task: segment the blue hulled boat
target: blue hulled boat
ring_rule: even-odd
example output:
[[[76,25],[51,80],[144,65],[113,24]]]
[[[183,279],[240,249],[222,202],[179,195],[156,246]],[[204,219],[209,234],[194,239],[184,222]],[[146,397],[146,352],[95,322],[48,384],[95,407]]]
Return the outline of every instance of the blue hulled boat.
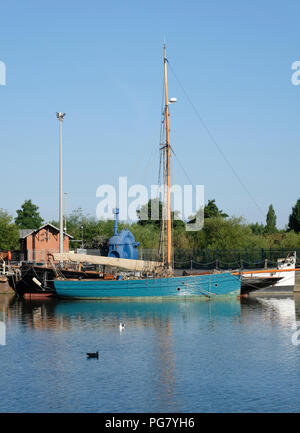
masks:
[[[207,297],[235,295],[239,295],[240,291],[241,283],[239,275],[234,275],[230,271],[226,273],[171,277],[119,280],[55,280],[54,284],[57,295],[64,298],[91,299],[123,298],[142,297],[193,297],[198,296]]]
[[[58,296],[64,298],[87,299],[134,298],[168,297],[172,298],[193,297],[212,297],[217,296],[240,295],[241,279],[239,274],[230,272],[208,272],[197,275],[174,276],[172,266],[172,239],[171,206],[170,165],[171,147],[169,141],[169,102],[174,102],[175,98],[168,99],[167,80],[167,68],[166,47],[164,47],[165,108],[163,115],[165,126],[166,140],[161,146],[165,163],[164,172],[164,197],[166,198],[165,209],[166,219],[162,218],[163,248],[162,254],[163,260],[159,262],[149,262],[137,260],[137,249],[138,243],[133,242],[132,247],[134,251],[134,255],[128,256],[128,243],[117,233],[116,224],[114,236],[112,239],[109,257],[99,257],[71,254],[54,254],[55,260],[61,261],[68,260],[78,262],[87,262],[95,264],[130,270],[131,274],[122,273],[111,279],[107,279],[104,274],[100,279],[67,279],[59,278],[54,281],[54,286]],[[122,250],[127,251],[125,257],[121,258]],[[128,236],[123,233],[123,237],[128,240]]]

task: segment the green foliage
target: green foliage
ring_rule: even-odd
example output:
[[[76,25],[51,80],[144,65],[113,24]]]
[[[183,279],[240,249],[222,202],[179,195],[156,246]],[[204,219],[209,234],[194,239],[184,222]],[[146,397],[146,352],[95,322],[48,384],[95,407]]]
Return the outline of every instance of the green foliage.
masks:
[[[100,248],[104,246],[110,236],[112,236],[113,230],[113,221],[98,221],[94,218],[90,216],[85,216],[81,208],[76,208],[70,215],[67,219],[66,226],[66,232],[72,236],[74,240],[71,240],[70,249],[74,249],[82,247],[87,248]],[[57,227],[59,227],[59,222],[55,221],[50,222]]]
[[[202,207],[202,209],[204,213],[204,217],[205,219],[217,217],[227,218],[229,216],[228,215],[218,208],[215,202],[215,199],[211,200],[208,200],[208,204],[204,206],[204,211]],[[188,224],[195,224],[196,220],[196,216],[200,214],[201,209],[200,209],[195,213],[197,214],[189,218]]]
[[[186,231],[184,222],[180,221],[176,224],[176,219],[173,223],[173,245],[175,249],[190,250],[209,249],[213,250],[250,249],[255,249],[286,248],[293,249],[300,246],[300,235],[293,232],[278,231],[271,233],[267,233],[263,224],[247,224],[243,218],[229,217],[224,218],[226,214],[218,209],[216,213],[214,199],[207,204],[209,210],[208,215],[217,214],[217,216],[210,216],[204,219],[204,229],[194,232]],[[81,247],[82,231],[81,227],[83,227],[84,248],[101,248],[103,254],[107,253],[108,241],[113,234],[114,228],[114,220],[102,220],[98,221],[91,217],[85,216],[81,209],[76,209],[70,215],[67,222],[67,232],[72,235],[75,239],[79,239],[79,242],[71,242],[71,248]],[[140,248],[149,249],[158,249],[160,234],[160,221],[142,221],[139,219],[137,223],[129,224],[119,223],[119,231],[125,228],[129,228],[135,237],[136,241],[140,242]],[[149,203],[144,207],[144,211],[149,212]],[[53,222],[54,225],[58,226],[58,222]]]
[[[265,233],[265,227],[264,225],[257,222],[258,223],[252,224],[249,225],[249,226],[251,230],[254,235],[261,235]]]
[[[159,229],[160,227],[161,222],[162,218],[163,208],[162,202],[158,199],[150,199],[147,204],[143,205],[140,210],[137,210],[138,222],[139,225],[145,226],[147,225],[151,225]]]
[[[207,218],[205,221],[203,229],[197,233],[197,238],[198,242],[196,242],[195,248],[225,249],[242,248],[247,244],[248,240],[251,236],[251,229],[243,222],[242,218],[236,218],[234,217],[227,219],[220,216]]]
[[[159,244],[160,232],[160,230],[156,228],[152,225],[151,224],[145,225],[141,225],[138,223],[134,223],[136,224],[132,224],[129,228],[132,233],[134,236],[136,241],[140,242],[140,247],[143,248],[157,249]]]
[[[13,223],[13,219],[7,212],[0,208],[0,249],[7,250],[13,250],[18,249],[19,243],[19,231],[17,226]]]
[[[269,207],[266,219],[266,222],[265,233],[272,234],[270,233],[274,233],[277,231],[276,224],[276,215],[272,203]]]
[[[280,240],[280,247],[282,248],[286,248],[292,250],[296,248],[300,248],[300,235],[296,233],[293,231],[289,231],[289,232],[282,234],[282,236]]]
[[[292,209],[292,212],[289,217],[289,224],[288,226],[289,230],[293,230],[297,233],[299,233],[300,231],[300,199],[298,199],[295,205]]]
[[[269,206],[266,222],[266,226],[260,223],[248,224],[242,218],[230,217],[216,206],[215,200],[209,200],[204,209],[204,228],[198,231],[187,231],[183,221],[175,219],[176,213],[172,212],[173,238],[173,247],[178,250],[236,250],[243,249],[247,250],[274,249],[278,250],[283,248],[292,250],[300,247],[300,198],[293,208],[289,221],[288,231],[276,229],[276,216],[272,205]],[[70,243],[70,248],[74,249],[82,247],[82,235],[84,248],[100,248],[102,253],[107,255],[109,238],[113,235],[114,227],[114,220],[97,220],[93,217],[84,215],[81,208],[74,210],[67,219],[66,231],[77,240]],[[129,224],[119,223],[119,231],[125,228],[129,228],[138,242],[140,242],[140,248],[157,250],[159,245],[162,210],[162,204],[159,199],[151,200],[138,211],[138,223]],[[18,232],[16,226],[11,221],[11,217],[1,210],[1,230],[0,234],[1,240],[0,248],[16,248],[18,243]],[[16,221],[23,228],[32,228],[39,227],[42,222],[37,207],[28,199],[19,211]],[[157,216],[161,219],[151,220],[151,203],[155,201],[153,209],[157,211]],[[53,220],[52,224],[59,228],[58,222]],[[3,227],[9,227],[9,234],[4,231]],[[148,220],[143,220],[144,215],[148,216]]]
[[[190,235],[191,232],[188,232],[184,229],[186,228],[178,227],[177,228],[173,230],[173,246],[174,248],[187,249],[191,248],[191,241],[192,239]]]
[[[17,210],[17,217],[15,218],[15,222],[17,226],[21,229],[36,229],[40,227],[43,223],[43,220],[40,215],[38,211],[39,207],[34,204],[33,204],[31,200],[24,200],[26,201],[22,204],[21,209]]]
[[[140,210],[137,211],[138,220],[138,224],[143,226],[150,225],[160,229],[161,225],[162,218],[163,212],[163,204],[160,200],[156,198],[157,199],[150,199],[147,204],[143,205]],[[180,227],[185,228],[184,222],[177,218],[177,213],[171,210],[171,218],[172,224],[174,229]]]
[[[215,203],[215,199],[211,200],[208,200],[208,202],[206,206],[204,208],[204,218],[209,218],[218,217],[227,218],[228,216],[228,215],[218,208],[216,204]]]

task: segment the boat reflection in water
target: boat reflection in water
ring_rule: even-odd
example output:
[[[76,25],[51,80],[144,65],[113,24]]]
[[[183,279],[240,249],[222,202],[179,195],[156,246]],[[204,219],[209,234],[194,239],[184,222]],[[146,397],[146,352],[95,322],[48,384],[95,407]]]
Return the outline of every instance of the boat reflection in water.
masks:
[[[299,352],[292,342],[295,320],[300,320],[300,297],[296,296],[294,301],[293,297],[256,299],[175,300],[127,301],[13,300],[6,304],[6,315],[14,326],[7,326],[8,344],[3,352],[4,365],[13,369],[11,375],[2,374],[6,399],[2,399],[2,410],[14,407],[16,393],[23,394],[17,409],[22,411],[89,412],[210,412],[263,411],[299,411],[300,379],[296,368]],[[98,352],[99,361],[87,361],[86,352]],[[18,374],[15,380],[15,365],[23,365]],[[125,323],[125,328],[121,330],[120,323]]]
[[[300,291],[299,293],[295,293],[294,295],[295,307],[295,317],[296,321],[300,321]]]
[[[244,321],[249,320],[249,326],[256,326],[258,321],[270,322],[275,325],[280,325],[290,327],[288,328],[295,326],[295,321],[300,319],[300,296],[296,294],[291,296],[261,297],[255,298],[241,299],[241,316]]]
[[[99,350],[99,356],[102,361],[108,359],[113,365],[121,360],[123,364],[115,368],[121,374],[127,374],[122,370],[128,368],[133,364],[141,362],[144,366],[138,364],[144,375],[148,375],[149,383],[155,383],[159,385],[155,393],[160,405],[167,410],[180,411],[179,400],[175,390],[178,385],[178,352],[184,350],[180,344],[182,332],[187,332],[190,338],[194,336],[194,344],[199,344],[197,340],[218,327],[223,328],[225,321],[230,328],[232,321],[240,318],[240,302],[236,299],[205,301],[198,300],[186,301],[175,300],[171,301],[154,300],[148,301],[65,301],[49,300],[16,301],[10,308],[13,315],[17,316],[22,325],[32,330],[62,333],[66,335],[63,339],[74,339],[81,344],[72,349],[80,357],[80,351]],[[125,323],[125,330],[120,331],[120,323]],[[145,369],[150,361],[151,368]]]
[[[122,322],[126,324],[126,330],[129,326],[138,327],[151,327],[159,329],[164,328],[170,332],[172,321],[178,326],[178,320],[188,325],[189,320],[194,319],[200,324],[205,322],[208,327],[215,327],[220,319],[225,317],[235,320],[239,317],[242,322],[249,322],[249,326],[256,325],[256,319],[284,325],[295,325],[295,321],[300,321],[300,293],[290,297],[234,299],[235,298],[207,300],[165,300],[161,299],[148,301],[143,300],[129,301],[108,301],[86,300],[77,301],[61,300],[53,298],[29,300],[21,300],[10,297],[10,301],[6,300],[2,306],[3,314],[5,309],[9,317],[17,317],[25,325],[34,329],[54,329],[59,330],[84,327],[86,329],[99,326],[114,329]]]
[[[155,300],[147,301],[143,300],[129,301],[100,301],[92,300],[74,301],[60,300],[53,298],[25,300],[19,300],[16,297],[10,306],[11,314],[21,318],[23,324],[27,324],[29,327],[42,329],[45,328],[70,329],[70,327],[91,326],[94,328],[97,324],[115,328],[121,322],[126,323],[126,329],[131,322],[135,326],[160,326],[164,323],[166,324],[174,318],[178,319],[178,315],[184,322],[193,317],[207,320],[208,317],[212,321],[224,316],[235,317],[240,314],[240,301],[236,299],[206,301],[202,300]]]

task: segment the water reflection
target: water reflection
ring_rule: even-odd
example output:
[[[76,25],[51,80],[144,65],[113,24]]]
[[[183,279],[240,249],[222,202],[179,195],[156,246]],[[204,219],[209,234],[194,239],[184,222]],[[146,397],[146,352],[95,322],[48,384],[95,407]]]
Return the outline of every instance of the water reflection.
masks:
[[[20,300],[15,298],[7,304],[11,316],[25,327],[31,330],[48,330],[56,332],[76,330],[91,331],[97,330],[102,331],[106,330],[110,332],[119,330],[119,323],[125,323],[125,329],[120,335],[121,339],[130,330],[134,329],[137,333],[141,330],[148,330],[152,333],[148,343],[151,351],[152,366],[151,371],[151,382],[155,388],[155,397],[158,403],[167,410],[180,411],[181,407],[176,390],[177,379],[176,374],[176,358],[178,329],[181,333],[182,327],[189,327],[191,323],[198,324],[199,320],[205,328],[208,322],[211,329],[217,326],[221,326],[222,320],[234,320],[240,316],[240,302],[236,299],[219,301],[189,300],[184,301],[180,300],[132,301],[66,301],[53,299],[37,300]]]
[[[241,300],[241,314],[244,320],[249,319],[253,322],[255,316],[259,320],[267,321],[274,325],[294,326],[296,320],[299,320],[300,314],[300,296],[296,294],[292,296],[261,297],[244,299]]]
[[[14,295],[6,294],[0,294],[0,321],[7,322],[9,323],[10,321],[10,306],[14,298]]]
[[[296,293],[294,294],[295,308],[295,317],[298,322],[300,319],[300,293]]]
[[[112,326],[115,328],[116,323],[124,322],[127,324],[132,322],[136,327],[152,327],[161,332],[162,327],[166,330],[166,334],[170,334],[170,319],[179,316],[183,322],[187,323],[192,317],[208,317],[210,321],[218,320],[219,317],[234,317],[240,315],[240,303],[238,299],[218,301],[188,300],[184,301],[180,300],[168,301],[163,300],[139,301],[67,301],[52,299],[21,300],[15,297],[3,302],[3,309],[11,316],[15,317],[25,325],[31,328],[42,329],[69,329],[73,326],[79,327],[88,325],[92,327],[107,321],[107,326]]]
[[[21,300],[11,295],[0,295],[0,319],[9,323],[12,319],[16,319],[25,326],[32,329],[40,329],[67,330],[72,328],[105,326],[115,328],[116,324],[123,322],[139,327],[152,327],[157,331],[158,345],[160,340],[172,334],[171,322],[175,317],[187,325],[192,318],[205,319],[208,330],[213,330],[224,316],[242,321],[253,320],[254,315],[260,319],[273,323],[294,326],[296,320],[300,320],[300,293],[290,297],[267,297],[243,299],[213,300],[208,301],[198,300],[182,300],[120,301],[64,301],[53,298],[30,300]]]
[[[296,320],[300,320],[300,296],[280,298],[234,299],[205,301],[201,300],[102,301],[22,300],[9,296],[0,296],[0,311],[8,326],[8,344],[1,353],[2,372],[11,372],[0,375],[6,399],[0,397],[0,412],[14,407],[16,395],[23,395],[18,401],[20,411],[65,411],[142,412],[235,411],[237,407],[242,411],[267,411],[277,407],[296,410],[297,395],[300,399],[300,378],[296,369],[290,368],[299,360],[300,352],[291,344],[292,326]],[[86,352],[99,350],[99,362],[86,362]],[[125,328],[121,333],[118,325],[125,322]],[[276,400],[270,397],[272,391],[277,395]],[[294,397],[290,396],[290,389],[294,390]],[[21,384],[26,381],[26,390]]]
[[[69,321],[64,319],[63,317],[58,317],[55,313],[55,309],[58,302],[55,298],[51,299],[21,300],[16,297],[10,299],[8,305],[8,309],[10,317],[15,319],[24,326],[28,328],[42,330],[51,329],[55,330],[68,329],[70,328]]]
[[[124,322],[128,323],[133,322],[136,327],[152,327],[161,331],[162,327],[166,330],[166,334],[170,334],[170,318],[178,315],[185,324],[193,317],[206,317],[209,327],[213,328],[218,322],[219,318],[228,317],[245,319],[255,313],[265,320],[278,323],[280,321],[287,324],[296,320],[300,320],[300,292],[291,297],[267,297],[243,299],[213,300],[208,301],[198,300],[183,300],[119,301],[64,301],[53,298],[30,300],[21,300],[12,295],[0,295],[0,315],[8,321],[13,317],[18,319],[21,323],[33,329],[69,329],[74,326],[78,327],[89,325],[93,327],[106,321],[108,326],[115,327],[115,323]]]

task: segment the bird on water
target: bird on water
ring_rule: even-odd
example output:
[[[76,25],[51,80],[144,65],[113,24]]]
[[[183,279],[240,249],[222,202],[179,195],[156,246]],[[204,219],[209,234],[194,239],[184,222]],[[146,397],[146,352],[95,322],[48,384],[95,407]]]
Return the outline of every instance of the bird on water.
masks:
[[[91,353],[87,353],[87,357],[88,359],[92,358],[96,358],[97,360],[99,357],[99,355],[98,350],[97,352]]]

